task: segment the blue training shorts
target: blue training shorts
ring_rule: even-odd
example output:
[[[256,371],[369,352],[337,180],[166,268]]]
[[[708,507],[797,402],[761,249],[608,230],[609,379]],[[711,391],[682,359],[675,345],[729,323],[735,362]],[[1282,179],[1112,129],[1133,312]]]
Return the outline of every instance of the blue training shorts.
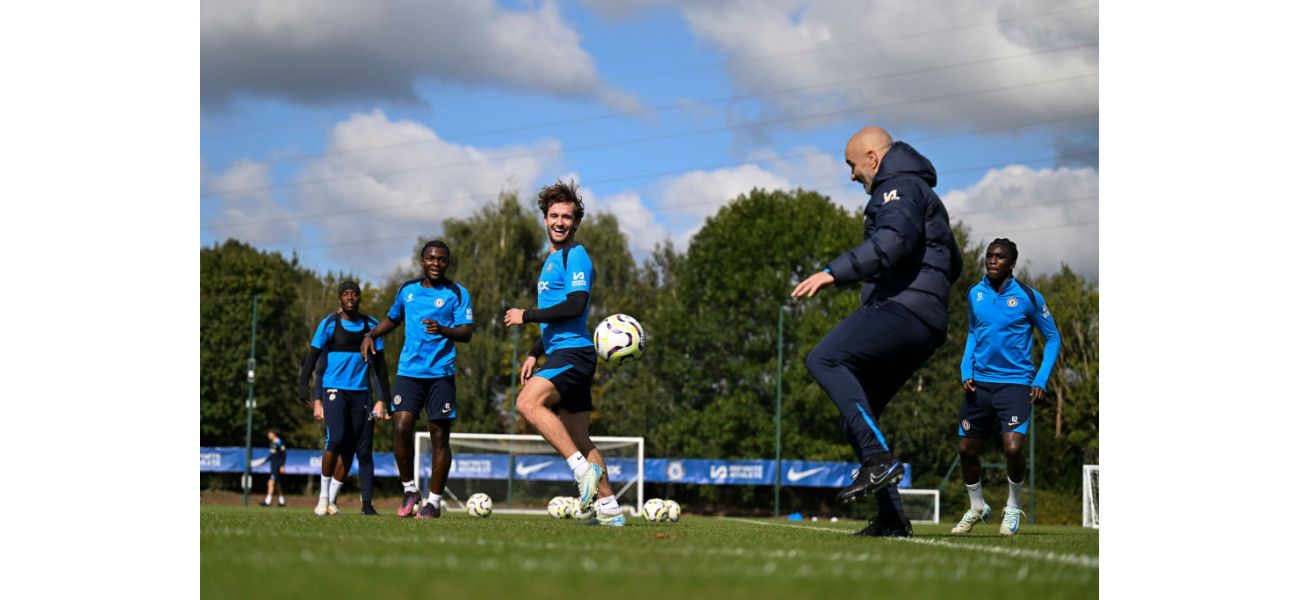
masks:
[[[390,405],[390,412],[408,411],[418,413],[425,409],[429,421],[447,421],[454,422],[457,417],[457,407],[455,375],[438,378],[420,378],[397,375],[393,387],[394,396]]]
[[[593,410],[591,387],[596,367],[596,354],[593,346],[560,349],[549,355],[542,369],[535,372],[534,376],[550,380],[560,394],[560,400],[557,406],[571,413],[589,412]]]
[[[988,383],[975,381],[976,392],[965,392],[964,400],[961,407],[958,437],[984,438],[997,431],[1003,433],[1014,432],[1027,435],[1029,423],[1032,413],[1032,407],[1029,396],[1030,386],[1021,384]]]

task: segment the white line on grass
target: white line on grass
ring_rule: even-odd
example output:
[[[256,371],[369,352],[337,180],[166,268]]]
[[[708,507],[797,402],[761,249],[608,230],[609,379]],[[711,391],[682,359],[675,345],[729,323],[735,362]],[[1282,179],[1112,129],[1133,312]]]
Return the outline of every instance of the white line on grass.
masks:
[[[905,542],[937,546],[954,549],[1004,555],[1003,556],[1032,558],[1094,569],[1099,568],[1099,558],[1091,556],[1038,551],[1038,550],[956,543],[939,540],[920,538],[898,538],[892,537],[888,539]],[[795,528],[829,532],[845,535],[847,530],[822,527],[776,523],[746,519],[731,518],[723,517],[728,519],[752,524]]]

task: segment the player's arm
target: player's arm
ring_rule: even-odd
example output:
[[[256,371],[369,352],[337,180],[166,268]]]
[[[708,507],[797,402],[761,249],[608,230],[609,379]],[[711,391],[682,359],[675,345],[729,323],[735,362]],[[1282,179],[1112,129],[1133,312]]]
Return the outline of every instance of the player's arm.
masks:
[[[1043,398],[1046,385],[1059,353],[1060,343],[1060,335],[1048,308],[1045,299],[1035,290],[1030,291],[1037,296],[1039,309],[1030,315],[1034,325],[1044,335],[1045,343],[1042,363],[1032,384],[1031,395],[1035,402]]]
[[[442,325],[431,319],[425,319],[421,322],[426,326],[426,332],[433,334],[440,334],[454,342],[463,343],[470,342],[474,331],[472,301],[468,291],[461,286],[457,306],[453,313],[454,322],[449,326]]]
[[[832,260],[827,267],[836,285],[846,285],[881,274],[899,264],[923,246],[925,239],[925,197],[915,184],[903,183],[896,187],[876,189],[872,197],[882,196],[882,200],[888,198],[877,212],[875,219],[876,228],[870,237],[853,249]]]
[[[381,348],[375,354],[371,363],[371,367],[380,392],[380,397],[376,402],[372,412],[376,413],[377,418],[388,418],[387,413],[387,399],[392,397],[391,390],[388,378],[388,370],[384,353]]]
[[[524,323],[551,323],[580,317],[586,308],[589,297],[589,293],[585,291],[576,291],[568,294],[565,300],[552,306],[542,309],[532,309],[524,311],[522,317]]]
[[[298,387],[299,399],[303,404],[311,405],[311,393],[310,384],[316,365],[322,354],[322,350],[318,347],[312,346],[305,357],[301,367],[300,377]]]
[[[961,378],[963,383],[963,387],[966,391],[974,392],[975,388],[973,380],[973,358],[975,347],[975,327],[974,308],[970,301],[969,292],[967,296],[968,304],[968,330],[963,357],[961,364]]]
[[[360,352],[364,360],[368,362],[376,352],[375,340],[379,339],[396,329],[400,324],[400,319],[395,321],[394,319],[386,315],[379,323],[364,336],[361,343]]]
[[[526,359],[521,367],[520,376],[520,381],[521,385],[525,384],[532,375],[534,369],[539,358],[545,355],[544,344],[540,336],[528,351]]]

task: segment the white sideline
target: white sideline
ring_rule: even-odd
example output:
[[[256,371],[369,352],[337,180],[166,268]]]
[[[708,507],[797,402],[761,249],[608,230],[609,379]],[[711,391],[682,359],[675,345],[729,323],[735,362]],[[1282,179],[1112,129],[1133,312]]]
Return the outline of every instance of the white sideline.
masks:
[[[1036,550],[956,543],[938,540],[919,538],[885,538],[897,541],[937,546],[967,551],[973,551],[1015,557],[1024,557],[1095,569],[1099,568],[1099,558],[1090,556],[1037,551]],[[822,527],[769,522],[727,517],[722,518],[756,525],[779,526],[829,532],[844,535],[850,533],[846,530]]]

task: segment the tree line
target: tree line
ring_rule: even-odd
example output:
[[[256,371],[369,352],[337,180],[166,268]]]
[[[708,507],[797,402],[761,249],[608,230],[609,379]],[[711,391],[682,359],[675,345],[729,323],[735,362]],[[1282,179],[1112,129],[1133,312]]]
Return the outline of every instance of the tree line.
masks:
[[[775,455],[778,311],[784,311],[782,383],[782,454],[788,459],[854,461],[840,429],[837,410],[808,374],[802,360],[828,331],[858,306],[858,286],[829,290],[808,301],[788,302],[789,292],[797,282],[861,240],[861,218],[814,192],[756,189],[732,200],[706,221],[684,250],[664,242],[638,264],[615,214],[589,214],[576,234],[593,258],[596,271],[589,326],[616,312],[635,316],[647,331],[646,353],[640,360],[615,370],[600,364],[594,384],[592,434],[645,436],[648,456],[691,458],[753,458]],[[290,258],[233,240],[201,249],[200,436],[203,445],[243,445],[245,433],[246,364],[251,344],[252,297],[258,297],[255,445],[268,425],[281,428],[291,447],[320,447],[321,427],[296,399],[299,368],[317,323],[337,308],[337,284],[346,278],[363,285],[362,312],[379,317],[387,311],[400,282],[420,276],[415,254],[430,237],[413,240],[410,268],[375,283],[344,273],[316,273]],[[514,332],[500,324],[505,308],[536,306],[536,278],[546,256],[546,235],[536,211],[525,209],[514,194],[503,194],[467,218],[445,220],[441,237],[453,250],[449,276],[471,291],[477,328],[471,343],[458,346],[457,380],[462,432],[527,432],[523,419],[511,419],[518,374],[511,357],[521,360],[539,333],[536,325]],[[1018,272],[1016,277],[1043,293],[1061,330],[1061,351],[1043,403],[1035,409],[1038,487],[1068,491],[1080,488],[1080,467],[1099,459],[1098,288],[1063,265],[1049,276]],[[965,291],[983,276],[981,240],[971,240],[960,222],[953,225],[965,261],[962,276],[952,289],[947,341],[890,404],[880,421],[896,454],[913,464],[917,486],[937,486],[955,457],[958,405],[962,398],[959,366],[966,335]],[[392,380],[405,331],[401,327],[385,339]],[[703,497],[752,500],[756,490],[702,490]],[[376,449],[391,449],[391,428],[376,427]]]

